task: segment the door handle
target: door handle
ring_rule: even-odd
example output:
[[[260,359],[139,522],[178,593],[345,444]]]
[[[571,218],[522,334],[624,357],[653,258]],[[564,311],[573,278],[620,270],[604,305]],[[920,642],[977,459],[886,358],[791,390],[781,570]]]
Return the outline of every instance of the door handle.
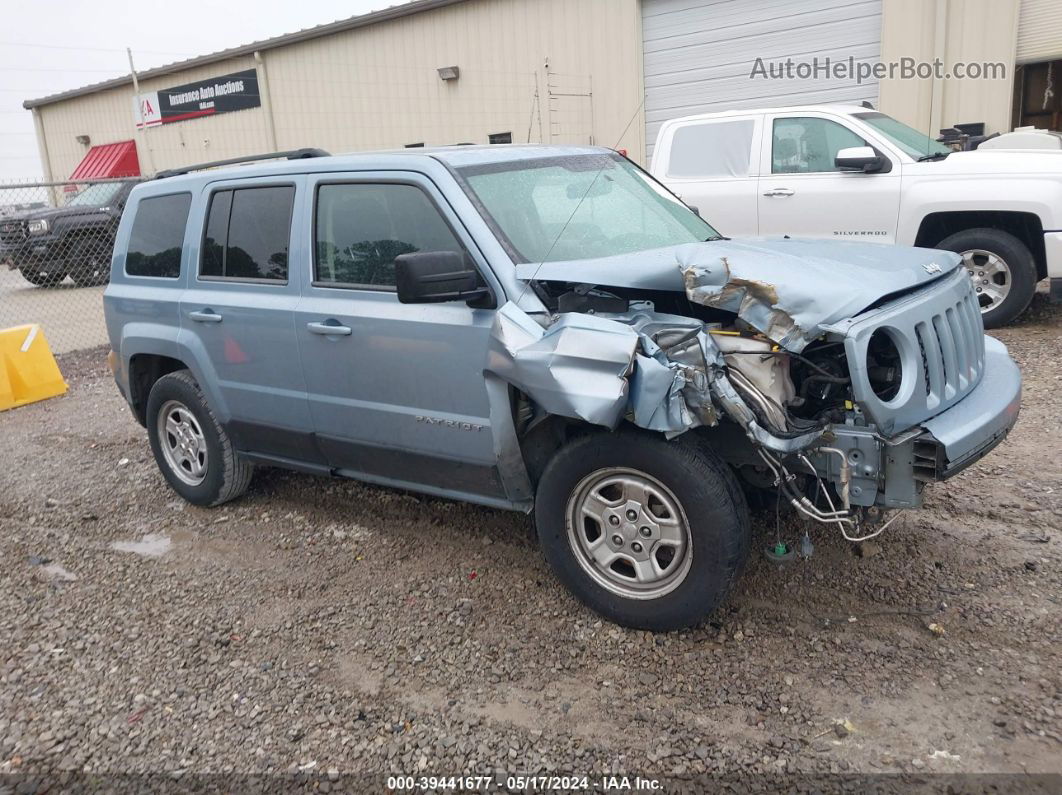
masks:
[[[194,311],[188,313],[189,318],[196,322],[215,323],[222,322],[223,316],[212,311],[210,308],[202,310]]]
[[[763,193],[764,197],[786,197],[794,195],[794,190],[787,188],[774,188]]]
[[[311,322],[307,324],[307,328],[311,333],[328,336],[348,336],[352,334],[352,328],[341,325],[337,321],[331,320],[323,322]]]

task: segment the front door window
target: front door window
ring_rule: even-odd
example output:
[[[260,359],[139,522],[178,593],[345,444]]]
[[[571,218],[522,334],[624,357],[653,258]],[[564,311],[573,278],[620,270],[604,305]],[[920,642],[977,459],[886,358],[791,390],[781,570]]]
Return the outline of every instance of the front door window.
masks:
[[[834,172],[839,170],[835,165],[835,158],[840,149],[867,146],[867,142],[858,135],[839,123],[826,119],[810,117],[776,119],[773,124],[772,151],[772,173],[777,174]]]

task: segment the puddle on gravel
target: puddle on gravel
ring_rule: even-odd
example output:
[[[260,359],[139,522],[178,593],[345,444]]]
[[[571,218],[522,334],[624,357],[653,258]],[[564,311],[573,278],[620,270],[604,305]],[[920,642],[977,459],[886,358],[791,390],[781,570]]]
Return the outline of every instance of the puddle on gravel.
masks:
[[[112,542],[111,548],[117,551],[128,552],[143,556],[156,558],[164,555],[170,550],[172,543],[170,537],[159,534],[146,534],[138,541],[120,541]]]
[[[37,577],[43,581],[48,582],[72,582],[77,581],[78,577],[60,564],[52,562],[41,566],[37,572]]]

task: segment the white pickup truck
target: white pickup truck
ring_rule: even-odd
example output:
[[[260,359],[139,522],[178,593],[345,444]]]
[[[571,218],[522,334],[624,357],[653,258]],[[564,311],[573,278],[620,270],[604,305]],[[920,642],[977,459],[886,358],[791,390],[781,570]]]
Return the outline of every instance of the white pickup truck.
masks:
[[[960,253],[977,291],[985,327],[997,327],[1014,320],[1030,303],[1038,280],[1050,278],[1052,298],[1062,297],[1062,151],[985,151],[954,152],[926,135],[882,113],[861,106],[829,105],[722,112],[665,121],[659,132],[651,160],[650,172],[727,236],[774,235],[868,241],[946,249]]]

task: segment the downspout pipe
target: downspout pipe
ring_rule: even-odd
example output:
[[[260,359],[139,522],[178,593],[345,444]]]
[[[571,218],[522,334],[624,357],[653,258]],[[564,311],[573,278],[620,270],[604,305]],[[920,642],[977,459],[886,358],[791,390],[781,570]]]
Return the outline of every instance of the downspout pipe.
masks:
[[[947,48],[948,0],[936,0],[935,9],[934,42],[934,56],[941,63],[946,63],[945,59]],[[935,137],[943,126],[944,81],[940,75],[934,74],[931,90],[930,126],[928,133],[931,139]]]
[[[265,116],[268,144],[272,151],[279,151],[276,134],[266,65],[260,51],[256,50],[253,54],[258,76],[259,88],[263,111]]]
[[[51,184],[54,180],[47,139],[42,117],[38,107],[33,107],[31,111],[34,123],[35,133],[44,181]],[[58,206],[57,195],[54,185],[48,188],[52,205]]]

